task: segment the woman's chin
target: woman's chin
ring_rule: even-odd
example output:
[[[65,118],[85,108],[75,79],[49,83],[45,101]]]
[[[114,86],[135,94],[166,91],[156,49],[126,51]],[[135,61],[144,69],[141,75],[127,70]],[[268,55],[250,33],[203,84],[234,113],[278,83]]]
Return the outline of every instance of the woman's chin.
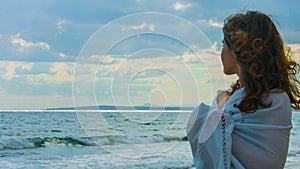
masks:
[[[228,71],[225,70],[223,71],[225,75],[231,75],[236,74],[236,72]]]

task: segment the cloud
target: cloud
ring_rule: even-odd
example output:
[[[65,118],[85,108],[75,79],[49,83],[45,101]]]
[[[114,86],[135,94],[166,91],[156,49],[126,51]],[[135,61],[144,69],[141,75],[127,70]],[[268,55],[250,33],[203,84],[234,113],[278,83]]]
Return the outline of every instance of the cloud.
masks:
[[[200,62],[199,61],[200,57],[198,55],[191,53],[185,52],[187,53],[184,53],[181,57],[182,61],[186,63]]]
[[[165,81],[166,81],[166,79],[160,76],[161,77],[148,77],[144,78],[138,77],[135,79],[135,83],[132,85],[137,86],[151,86],[161,84]]]
[[[215,21],[211,19],[205,20],[207,19],[202,19],[198,20],[198,23],[207,25],[218,28],[222,28],[223,27],[223,23]]]
[[[150,31],[155,31],[155,26],[152,24],[151,23],[148,27]]]
[[[66,31],[66,28],[64,26],[66,22],[65,20],[61,20],[57,21],[56,25],[56,29],[57,29],[59,34],[60,34]]]
[[[184,62],[184,63],[193,64],[197,64],[202,63],[200,64],[205,64],[205,66],[210,67],[218,66],[220,64],[219,59],[220,53],[217,48],[218,48],[218,44],[219,43],[215,42],[206,48],[199,47],[199,45],[195,44],[190,46],[198,52],[196,53],[192,53],[189,51],[183,53],[178,59]]]
[[[51,48],[49,44],[45,42],[29,42],[19,37],[20,34],[19,34],[15,37],[11,38],[11,43],[15,45],[18,45],[25,48],[40,48],[45,50],[49,50]]]
[[[59,85],[66,82],[71,82],[73,77],[73,69],[75,64],[73,63],[61,62],[58,62],[54,63],[49,63],[50,69],[48,72],[45,72],[37,74],[30,74],[26,76],[26,83],[31,84],[37,85],[38,84],[45,84],[43,85],[50,84],[55,84]]]
[[[217,44],[216,42],[206,48],[200,47],[196,45],[192,48],[197,49],[197,53],[193,53],[189,51],[184,52],[182,55],[174,55],[170,53],[159,52],[154,50],[146,50],[140,53],[141,57],[137,57],[133,59],[129,57],[120,57],[120,55],[108,55],[103,58],[99,55],[93,55],[91,58],[93,61],[87,62],[91,64],[89,64],[82,70],[90,70],[91,65],[97,66],[98,62],[101,66],[97,69],[97,75],[100,77],[111,77],[114,75],[121,77],[130,77],[136,74],[136,75],[144,77],[151,77],[151,74],[147,74],[154,71],[147,71],[150,70],[155,70],[161,72],[160,75],[164,75],[163,71],[171,72],[176,71],[183,71],[181,72],[191,71],[188,69],[199,70],[203,70],[204,66],[209,69],[213,71],[216,66],[220,72],[221,64],[219,55],[221,54],[217,50]],[[79,70],[78,73],[81,74],[86,74]],[[146,55],[150,53],[150,56]],[[103,62],[99,62],[100,60]],[[149,57],[154,56],[156,57]]]
[[[59,56],[63,58],[66,58],[67,56],[67,55],[63,53],[59,53]]]
[[[181,11],[187,9],[187,8],[193,6],[190,4],[184,4],[179,2],[175,2],[177,3],[172,4],[173,9],[176,11]]]
[[[139,25],[134,25],[126,26],[122,27],[122,29],[123,31],[128,30],[142,30],[147,29],[151,31],[155,31],[155,25],[153,24],[151,24],[144,22]]]
[[[14,78],[18,78],[19,76],[16,72],[16,71],[18,68],[22,70],[31,70],[33,65],[33,63],[21,62],[4,61],[0,61],[0,77],[5,80],[10,80]]]
[[[72,63],[53,63],[51,68],[50,69],[51,72],[55,73],[55,76],[49,80],[53,80],[58,83],[61,83],[69,81],[69,82],[72,81],[73,72],[73,68],[74,64]]]
[[[73,71],[75,63],[64,62],[46,63],[23,62],[8,61],[0,61],[0,77],[4,80],[8,81],[14,79],[21,80],[16,78],[19,78],[24,77],[27,81],[23,82],[25,83],[32,84],[51,83],[60,84],[64,82],[71,82],[72,80],[73,75]],[[41,70],[38,65],[42,65],[44,67],[51,67],[44,70]],[[25,79],[20,79],[23,80]]]
[[[46,73],[38,73],[40,74],[30,75],[26,76],[26,83],[30,85],[39,85],[46,84],[51,80],[49,80],[51,75],[50,75]]]
[[[294,59],[298,62],[300,62],[300,44],[288,44],[287,46],[291,48]]]
[[[52,47],[46,42],[38,41],[33,37],[30,41],[25,38],[21,37],[21,33],[16,34],[9,34],[3,35],[0,39],[0,46],[2,47],[0,51],[0,60],[7,60],[19,62],[27,61],[28,62],[75,62],[78,54],[73,54],[72,50],[66,47],[61,47],[65,44],[56,44]]]
[[[218,42],[214,42],[209,48],[202,49],[203,53],[207,53],[217,55],[219,56],[220,55],[220,51],[218,51]]]
[[[145,28],[147,24],[148,23],[143,22],[145,23],[143,23],[140,25],[133,25],[130,27],[134,30],[141,30]]]
[[[89,61],[88,63],[94,63],[98,64],[99,63],[101,65],[108,65],[112,64],[119,63],[124,60],[124,59],[119,56],[121,55],[104,55],[106,56],[100,55],[95,54],[93,55],[89,58],[88,57]]]

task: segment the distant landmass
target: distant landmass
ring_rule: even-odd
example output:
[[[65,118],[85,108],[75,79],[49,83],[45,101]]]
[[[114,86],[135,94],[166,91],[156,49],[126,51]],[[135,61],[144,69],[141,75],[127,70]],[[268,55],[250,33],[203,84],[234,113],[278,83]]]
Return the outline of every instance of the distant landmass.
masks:
[[[165,107],[159,106],[117,106],[105,105],[102,105],[98,106],[91,106],[75,107],[71,107],[53,108],[49,108],[45,110],[191,110],[194,108],[192,107],[183,107],[169,106]]]

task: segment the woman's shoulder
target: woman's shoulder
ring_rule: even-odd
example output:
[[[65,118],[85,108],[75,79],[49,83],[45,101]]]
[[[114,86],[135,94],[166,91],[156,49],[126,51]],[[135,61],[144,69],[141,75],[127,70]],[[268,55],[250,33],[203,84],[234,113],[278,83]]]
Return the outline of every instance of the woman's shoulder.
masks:
[[[282,91],[271,91],[269,95],[268,95],[266,99],[268,102],[268,100],[273,102],[280,103],[286,103],[290,104],[290,100],[288,94],[286,92]]]
[[[271,103],[270,109],[276,112],[277,110],[280,111],[290,111],[292,110],[290,100],[288,94],[285,92],[271,92],[267,97],[265,100],[266,103]],[[262,108],[260,107],[260,109],[264,109]]]
[[[266,108],[261,106],[259,106],[255,113],[247,114],[249,119],[253,118],[257,120],[261,118],[261,123],[272,124],[279,125],[283,125],[290,124],[291,122],[292,110],[289,97],[288,96],[285,92],[271,92],[264,101],[266,102],[264,103],[271,103],[271,106]]]
[[[290,100],[288,94],[286,92],[277,90],[272,90],[270,93],[266,94],[264,99],[262,100],[266,103],[272,103],[272,107],[276,105],[282,105],[284,106],[289,105],[286,107],[290,107]],[[235,103],[239,103],[244,95],[245,91],[245,90],[243,87],[235,92],[234,93],[230,98],[228,101],[228,104],[231,105]]]

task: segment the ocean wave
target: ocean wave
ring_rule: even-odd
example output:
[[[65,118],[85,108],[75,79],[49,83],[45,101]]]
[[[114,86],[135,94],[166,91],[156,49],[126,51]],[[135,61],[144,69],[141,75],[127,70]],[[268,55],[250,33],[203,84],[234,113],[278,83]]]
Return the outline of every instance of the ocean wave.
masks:
[[[108,136],[86,137],[45,137],[23,138],[0,138],[0,150],[9,149],[23,149],[55,146],[80,147],[81,146],[104,146],[108,145],[129,144],[144,144],[157,143],[177,141],[178,142],[183,141],[187,141],[187,138],[185,137],[166,136],[159,134],[151,136],[122,136],[118,135],[112,136]]]
[[[0,141],[0,150],[7,149],[21,149],[34,148],[50,146],[70,146],[74,147],[85,146],[91,146],[96,145],[95,143],[88,138],[84,138],[62,137],[36,137],[34,138],[1,138]]]
[[[127,144],[147,144],[156,143],[169,142],[176,141],[178,142],[183,141],[187,141],[187,137],[165,136],[167,135],[157,134],[156,135],[148,136],[122,136],[118,135],[112,136],[96,137],[90,138],[98,145],[108,145]]]

